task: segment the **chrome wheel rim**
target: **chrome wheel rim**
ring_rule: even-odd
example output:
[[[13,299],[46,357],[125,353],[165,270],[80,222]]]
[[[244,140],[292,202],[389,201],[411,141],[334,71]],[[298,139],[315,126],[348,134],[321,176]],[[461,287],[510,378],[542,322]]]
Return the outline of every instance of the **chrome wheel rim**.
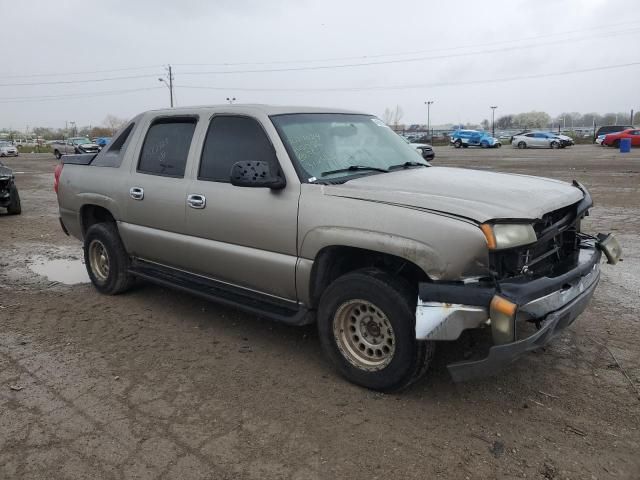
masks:
[[[92,240],[89,246],[89,261],[91,270],[96,278],[98,280],[102,282],[106,281],[109,275],[110,265],[109,258],[104,244],[98,240]]]
[[[395,353],[396,339],[392,326],[385,313],[374,304],[365,300],[355,299],[344,303],[338,308],[334,316],[333,327],[335,341],[341,353],[351,364],[360,369],[371,371],[376,371],[385,368],[391,361]]]

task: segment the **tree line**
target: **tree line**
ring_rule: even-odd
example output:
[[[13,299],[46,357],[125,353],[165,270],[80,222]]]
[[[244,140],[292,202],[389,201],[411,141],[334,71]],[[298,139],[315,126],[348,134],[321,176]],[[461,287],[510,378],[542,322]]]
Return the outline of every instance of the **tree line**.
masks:
[[[75,127],[72,123],[65,128],[33,127],[26,133],[13,130],[6,130],[2,131],[11,139],[27,137],[28,138],[39,138],[47,140],[65,139],[76,136],[93,138],[102,137],[112,137],[118,129],[125,124],[128,120],[112,115],[107,115],[101,125],[93,126],[89,125],[87,126]]]
[[[523,113],[502,115],[496,119],[495,123],[496,129],[529,128],[546,128],[559,127],[563,129],[578,128],[590,128],[594,126],[605,125],[619,125],[636,124],[640,123],[640,112],[636,112],[632,123],[629,112],[624,112],[600,114],[593,112],[584,114],[577,112],[564,112],[559,115],[553,117],[545,112],[532,111]]]

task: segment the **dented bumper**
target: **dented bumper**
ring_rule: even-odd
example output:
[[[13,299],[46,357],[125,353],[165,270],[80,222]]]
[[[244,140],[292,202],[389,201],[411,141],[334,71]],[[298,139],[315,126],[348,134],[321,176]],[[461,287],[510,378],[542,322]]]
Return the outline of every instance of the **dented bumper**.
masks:
[[[492,329],[494,344],[490,349],[487,357],[481,360],[456,363],[448,366],[454,381],[463,381],[496,373],[525,353],[544,345],[560,331],[572,323],[586,307],[594,292],[600,277],[599,263],[601,258],[601,250],[594,244],[580,250],[577,263],[574,267],[554,277],[543,277],[532,279],[524,277],[501,282],[491,287],[474,285],[426,283],[420,285],[418,302],[416,310],[416,338],[420,340],[456,340],[464,330],[488,326]],[[500,314],[493,309],[495,298],[503,299],[514,306],[512,317],[499,318]],[[534,324],[536,328],[532,334],[527,333]]]

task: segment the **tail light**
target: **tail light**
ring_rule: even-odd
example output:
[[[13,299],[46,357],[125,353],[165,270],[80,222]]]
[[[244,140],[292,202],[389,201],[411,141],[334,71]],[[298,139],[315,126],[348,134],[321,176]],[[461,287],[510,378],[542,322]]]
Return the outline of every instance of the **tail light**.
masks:
[[[54,191],[57,195],[58,192],[60,175],[61,175],[63,167],[63,163],[59,163],[56,167],[54,173]]]

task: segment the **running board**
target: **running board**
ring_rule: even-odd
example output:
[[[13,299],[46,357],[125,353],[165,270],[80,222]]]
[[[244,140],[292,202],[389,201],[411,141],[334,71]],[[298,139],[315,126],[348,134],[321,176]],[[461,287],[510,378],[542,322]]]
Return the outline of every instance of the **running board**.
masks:
[[[291,325],[304,325],[313,322],[313,317],[306,307],[300,305],[263,294],[169,267],[133,258],[128,272],[135,276],[163,286],[187,292],[214,302],[233,307]]]

